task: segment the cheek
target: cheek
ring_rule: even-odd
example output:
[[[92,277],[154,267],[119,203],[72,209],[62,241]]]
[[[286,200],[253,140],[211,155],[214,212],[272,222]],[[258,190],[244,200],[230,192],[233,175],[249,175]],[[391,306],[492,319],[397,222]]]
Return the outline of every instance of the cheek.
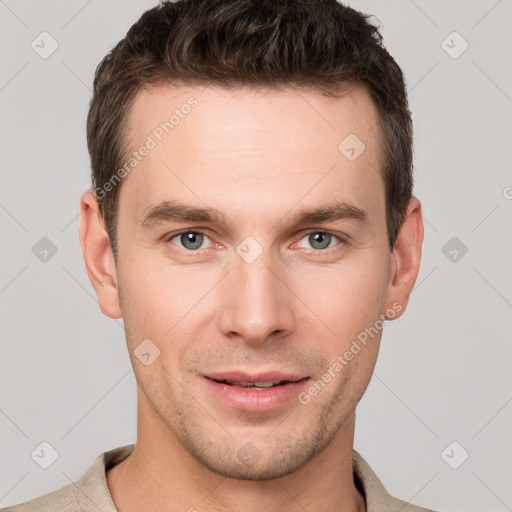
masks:
[[[199,320],[197,316],[201,314],[202,301],[219,278],[213,271],[209,273],[194,266],[180,268],[157,261],[153,262],[147,257],[140,260],[133,258],[123,266],[120,265],[119,280],[122,286],[121,303],[125,327],[133,345],[146,338],[153,340],[162,350],[172,342],[173,350],[179,350],[179,341],[183,336],[183,331]]]
[[[305,268],[292,287],[297,294],[311,310],[312,314],[317,317],[316,323],[325,325],[327,336],[345,342],[357,336],[360,332],[374,323],[384,308],[387,295],[387,284],[388,270],[386,262],[382,259],[364,262],[362,257],[360,262],[347,262],[335,267],[315,267]]]

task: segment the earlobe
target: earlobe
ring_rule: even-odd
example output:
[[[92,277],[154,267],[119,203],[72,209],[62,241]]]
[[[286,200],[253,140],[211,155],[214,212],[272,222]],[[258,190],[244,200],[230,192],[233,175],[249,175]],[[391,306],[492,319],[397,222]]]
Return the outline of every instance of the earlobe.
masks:
[[[103,225],[102,217],[97,200],[91,190],[87,190],[80,198],[80,224],[79,237],[87,273],[97,295],[100,308],[105,315],[111,318],[118,318],[122,317],[120,305],[117,281],[117,273],[108,235]]]
[[[406,308],[418,274],[421,258],[421,252],[424,234],[421,204],[417,198],[412,197],[407,206],[403,221],[395,241],[392,254],[392,260],[391,279],[388,291],[387,308],[393,308],[393,304],[399,304],[401,307],[398,315],[393,316],[397,318],[402,315]]]

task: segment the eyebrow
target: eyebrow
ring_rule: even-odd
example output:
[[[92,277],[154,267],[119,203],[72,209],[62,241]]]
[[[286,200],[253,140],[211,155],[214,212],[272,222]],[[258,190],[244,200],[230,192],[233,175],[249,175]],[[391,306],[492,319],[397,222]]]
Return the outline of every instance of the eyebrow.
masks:
[[[199,208],[188,205],[176,200],[162,202],[144,209],[137,223],[141,228],[150,228],[162,224],[174,221],[199,222],[228,226],[225,217],[219,210],[209,207]],[[345,220],[354,220],[364,223],[368,220],[367,212],[345,201],[339,201],[323,206],[300,211],[292,216],[292,226],[299,226],[305,224],[325,223],[330,221]]]

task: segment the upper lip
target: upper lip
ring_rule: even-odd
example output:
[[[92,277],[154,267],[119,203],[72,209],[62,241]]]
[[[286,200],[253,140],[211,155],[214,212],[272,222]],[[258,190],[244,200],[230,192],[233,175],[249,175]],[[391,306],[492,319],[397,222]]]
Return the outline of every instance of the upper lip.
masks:
[[[212,372],[203,375],[210,379],[218,381],[243,382],[255,382],[278,381],[283,381],[296,382],[308,377],[306,376],[294,373],[287,373],[279,371],[273,371],[253,373],[249,373],[241,371],[223,371],[221,372]]]

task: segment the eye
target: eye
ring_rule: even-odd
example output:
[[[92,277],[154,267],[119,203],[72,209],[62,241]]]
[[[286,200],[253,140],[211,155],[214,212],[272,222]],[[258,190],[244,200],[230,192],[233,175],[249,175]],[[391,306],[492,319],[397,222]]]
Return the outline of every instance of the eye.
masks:
[[[341,238],[329,232],[318,231],[314,231],[306,234],[301,240],[298,245],[300,247],[305,247],[301,244],[302,240],[306,240],[314,250],[323,250],[331,247],[336,244],[330,243],[336,240],[341,241]]]
[[[206,235],[200,232],[196,231],[183,231],[185,232],[178,233],[170,237],[167,241],[171,241],[177,239],[179,243],[178,247],[190,251],[194,251],[200,249],[204,241],[209,239]]]

